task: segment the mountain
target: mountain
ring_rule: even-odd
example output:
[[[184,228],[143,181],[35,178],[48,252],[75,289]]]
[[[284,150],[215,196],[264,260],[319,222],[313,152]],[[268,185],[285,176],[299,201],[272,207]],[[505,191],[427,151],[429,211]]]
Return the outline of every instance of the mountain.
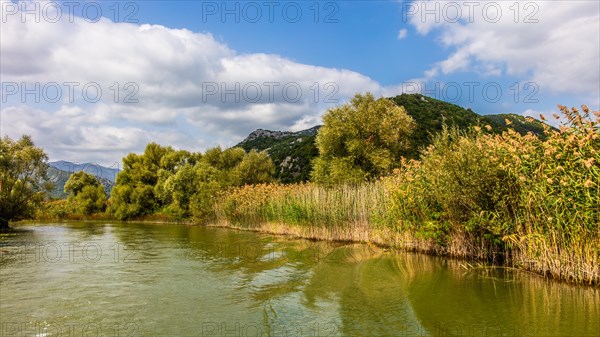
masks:
[[[310,180],[310,169],[311,165],[310,161],[318,155],[318,151],[315,144],[315,138],[320,126],[316,126],[309,129],[297,132],[288,132],[274,131],[259,129],[253,132],[236,146],[244,148],[247,152],[253,149],[260,151],[266,150],[276,166],[276,178],[283,183],[290,183]]]
[[[64,191],[64,186],[70,175],[76,172],[83,171],[94,175],[98,177],[105,190],[106,194],[109,195],[115,184],[116,176],[121,170],[109,168],[96,164],[86,163],[88,164],[77,164],[66,161],[48,162],[49,169],[48,170],[49,181],[53,183],[53,189],[50,193],[50,198],[63,199],[68,196]]]
[[[411,157],[417,157],[421,148],[428,146],[430,142],[431,135],[440,132],[443,128],[444,124],[450,127],[457,127],[465,130],[477,125],[481,126],[490,125],[493,133],[500,133],[511,128],[523,135],[530,132],[541,138],[546,138],[543,132],[545,124],[537,120],[529,121],[523,116],[512,114],[484,115],[480,115],[468,108],[466,109],[457,105],[432,98],[419,94],[403,94],[390,98],[399,106],[403,106],[407,112],[415,121],[417,125],[411,137],[411,149],[407,155]],[[506,125],[505,119],[509,119],[512,123],[510,126]]]
[[[544,139],[544,123],[536,120],[531,121],[522,116],[512,114],[480,115],[471,110],[456,105],[419,94],[402,94],[391,98],[396,104],[405,108],[407,112],[415,121],[417,125],[410,139],[411,147],[406,156],[417,158],[420,150],[430,144],[431,135],[441,131],[444,125],[457,127],[464,130],[478,125],[482,126],[490,125],[493,132],[498,133],[511,128],[522,134],[532,133]],[[290,183],[310,180],[311,160],[319,155],[315,143],[316,134],[321,126],[316,126],[309,129],[297,132],[274,131],[259,129],[253,132],[236,146],[241,147],[248,151],[255,149],[259,151],[266,151],[271,157],[276,167],[276,178],[283,183]],[[512,121],[511,125],[506,125],[505,119]]]
[[[98,164],[94,163],[87,163],[79,164],[67,161],[61,161],[49,162],[48,165],[57,169],[60,170],[72,173],[83,171],[94,175],[100,178],[103,178],[115,182],[117,174],[120,172],[120,169],[116,168],[102,166]]]

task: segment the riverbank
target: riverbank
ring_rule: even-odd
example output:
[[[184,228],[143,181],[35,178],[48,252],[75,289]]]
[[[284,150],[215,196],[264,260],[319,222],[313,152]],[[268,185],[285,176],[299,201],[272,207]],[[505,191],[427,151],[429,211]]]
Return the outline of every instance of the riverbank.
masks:
[[[381,178],[356,184],[261,184],[230,188],[216,200],[214,207],[215,219],[237,226],[298,233],[302,236],[331,240],[348,240],[379,243],[398,248],[511,266],[577,284],[600,285],[600,118],[600,112],[595,112],[596,119],[590,119],[590,111],[584,106],[584,113],[560,107],[571,123],[559,132],[548,130],[545,141],[532,134],[523,136],[510,130],[500,135],[488,134],[480,128],[471,133],[445,129],[435,137],[432,145],[423,151],[419,160],[403,160],[399,169]]]
[[[276,183],[267,178],[255,180],[241,179],[241,174],[263,162],[268,164],[268,158],[258,158],[258,153],[246,154],[242,149],[212,150],[202,155],[202,162],[177,170],[169,160],[180,157],[195,161],[199,158],[150,143],[143,155],[132,155],[128,163],[135,158],[136,165],[127,165],[108,201],[93,209],[86,206],[95,202],[86,198],[50,201],[37,210],[37,220],[67,219],[72,220],[121,220],[169,223],[224,224],[233,228],[243,228],[318,240],[364,242],[408,250],[511,266],[577,284],[600,285],[600,112],[592,112],[584,105],[580,111],[559,106],[561,113],[566,119],[559,131],[546,127],[544,138],[532,133],[522,135],[511,129],[499,134],[488,132],[490,125],[466,130],[444,128],[434,135],[430,146],[422,150],[418,159],[402,158],[383,176],[350,180],[338,179],[292,184]],[[246,155],[259,161],[242,169],[231,158],[242,160]],[[347,164],[330,158],[335,164],[330,174],[344,173]],[[168,160],[158,160],[157,152],[174,156]],[[149,163],[162,170],[161,176],[146,167]],[[73,212],[91,213],[101,211],[106,213],[78,215]]]
[[[573,269],[573,261],[562,259],[554,259],[547,261],[541,259],[533,259],[525,253],[517,252],[510,253],[498,251],[490,251],[482,247],[465,246],[465,238],[459,235],[452,237],[450,245],[445,247],[438,244],[433,240],[424,238],[417,235],[405,232],[398,232],[384,228],[366,228],[362,226],[350,226],[341,228],[306,227],[281,223],[262,223],[249,226],[233,224],[223,220],[207,226],[287,236],[296,238],[323,241],[372,244],[384,248],[388,248],[437,256],[443,256],[473,262],[513,268],[534,273],[552,279],[569,283],[596,286],[600,286],[600,273],[598,265],[583,264],[581,263],[576,265],[582,269],[573,274],[567,272]],[[581,279],[581,275],[587,275],[585,281]],[[564,270],[557,272],[562,266]]]

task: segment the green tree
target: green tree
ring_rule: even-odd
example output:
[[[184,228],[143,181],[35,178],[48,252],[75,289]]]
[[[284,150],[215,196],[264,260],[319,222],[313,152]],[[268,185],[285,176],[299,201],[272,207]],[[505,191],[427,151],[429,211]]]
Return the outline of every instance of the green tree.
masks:
[[[385,98],[375,99],[372,94],[368,93],[364,95],[358,94],[347,104],[331,109],[323,116],[324,124],[317,134],[316,143],[320,155],[314,160],[312,176],[314,181],[322,183],[355,183],[376,178],[389,172],[400,164],[400,159],[409,146],[408,138],[415,127],[415,123],[403,107],[399,107],[392,100]]]
[[[194,192],[189,201],[189,210],[194,220],[200,223],[205,223],[213,219],[215,214],[213,208],[219,194],[225,188],[219,180],[222,175],[219,170],[205,163],[199,163],[194,168]]]
[[[69,178],[66,182],[64,186],[64,192],[71,196],[76,196],[82,191],[84,187],[89,186],[99,186],[102,184],[97,177],[84,171],[82,171],[71,174]]]
[[[205,161],[219,171],[219,178],[218,178],[220,185],[224,188],[231,186],[236,186],[240,184],[239,177],[237,174],[236,168],[240,165],[246,155],[246,153],[244,149],[237,147],[227,149],[219,153],[218,159],[216,157],[214,159],[210,158],[212,152],[216,154],[217,150],[211,149],[206,152],[205,157],[210,160]]]
[[[265,152],[257,152],[256,150],[252,150],[247,154],[246,154],[238,165],[235,170],[239,180],[238,179],[240,185],[253,184],[267,183],[272,181],[275,173],[275,167],[269,155]]]
[[[30,136],[23,135],[17,142],[6,136],[0,140],[0,228],[4,229],[8,227],[8,222],[27,218],[32,216],[36,205],[43,200],[45,192],[49,192],[52,185],[48,183],[47,164],[48,157],[41,148],[35,146]]]
[[[169,200],[171,201],[169,206],[168,204],[169,212],[180,217],[185,217],[189,216],[189,207],[190,199],[196,191],[198,180],[196,169],[198,167],[188,164],[179,168],[176,173],[175,173],[165,180],[162,189]],[[197,165],[207,165],[202,163]]]
[[[69,194],[69,202],[75,210],[79,213],[87,215],[98,212],[103,212],[106,207],[106,195],[103,186],[97,176],[81,171],[72,174],[67,181],[64,187],[64,192]]]
[[[169,169],[175,170],[178,162],[177,158],[170,160],[169,155],[176,152],[173,148],[161,146],[155,143],[151,143],[146,146],[144,153],[140,155],[131,153],[123,159],[123,170],[117,177],[116,185],[111,192],[111,197],[109,201],[109,212],[120,219],[125,219],[152,213],[164,205],[163,200],[156,195],[155,188],[159,180],[159,173],[166,168],[161,165],[166,165]]]
[[[143,154],[129,154],[123,160],[123,170],[117,178],[117,182],[111,193],[109,204],[109,212],[120,219],[125,219],[160,212],[180,218],[187,218],[192,216],[196,221],[208,221],[214,213],[213,206],[218,194],[230,187],[271,181],[274,169],[273,163],[267,154],[254,151],[247,154],[243,148],[232,148],[223,150],[219,147],[209,149],[204,154],[178,150],[153,143],[147,145]]]
[[[193,165],[201,159],[202,155],[201,153],[193,153],[183,150],[177,151],[169,151],[161,158],[160,167],[161,167],[158,172],[158,179],[155,185],[154,190],[155,195],[160,205],[170,205],[173,201],[171,192],[164,189],[166,181],[182,168],[188,165]]]

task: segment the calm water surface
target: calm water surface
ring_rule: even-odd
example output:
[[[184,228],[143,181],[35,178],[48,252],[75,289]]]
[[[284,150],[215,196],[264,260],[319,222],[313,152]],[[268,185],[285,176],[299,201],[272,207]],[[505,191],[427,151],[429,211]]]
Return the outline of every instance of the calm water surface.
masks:
[[[415,254],[390,252],[367,245],[348,245],[314,242],[225,229],[170,225],[74,223],[70,224],[25,224],[17,226],[20,231],[0,235],[0,314],[1,336],[470,336],[600,336],[600,290],[545,280],[535,275],[503,269],[465,269],[460,261]]]

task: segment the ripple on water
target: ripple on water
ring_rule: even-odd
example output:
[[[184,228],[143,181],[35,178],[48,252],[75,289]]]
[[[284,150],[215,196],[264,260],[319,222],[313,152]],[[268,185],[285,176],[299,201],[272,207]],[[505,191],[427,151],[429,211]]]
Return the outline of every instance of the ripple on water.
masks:
[[[390,253],[369,245],[345,245],[274,238],[270,236],[213,228],[132,224],[83,224],[24,226],[25,230],[0,239],[1,322],[48,323],[96,323],[104,327],[137,325],[137,336],[160,335],[201,335],[204,328],[228,328],[231,334],[243,336],[243,328],[257,327],[275,336],[292,335],[313,336],[330,334],[339,336],[460,335],[455,328],[460,326],[462,335],[507,335],[515,330],[493,330],[493,325],[503,327],[534,327],[537,336],[595,336],[600,329],[600,290],[591,288],[575,287],[506,271],[499,273],[466,272],[455,261],[414,254]],[[22,254],[22,247],[53,244],[78,243],[82,245],[73,252],[80,255],[84,244],[97,244],[103,249],[99,260],[76,258],[37,259],[31,254]],[[488,330],[471,330],[475,324],[485,324]],[[126,253],[133,253],[133,259],[125,259]],[[216,330],[217,335],[225,334],[224,330]],[[115,246],[120,254],[115,258]]]

